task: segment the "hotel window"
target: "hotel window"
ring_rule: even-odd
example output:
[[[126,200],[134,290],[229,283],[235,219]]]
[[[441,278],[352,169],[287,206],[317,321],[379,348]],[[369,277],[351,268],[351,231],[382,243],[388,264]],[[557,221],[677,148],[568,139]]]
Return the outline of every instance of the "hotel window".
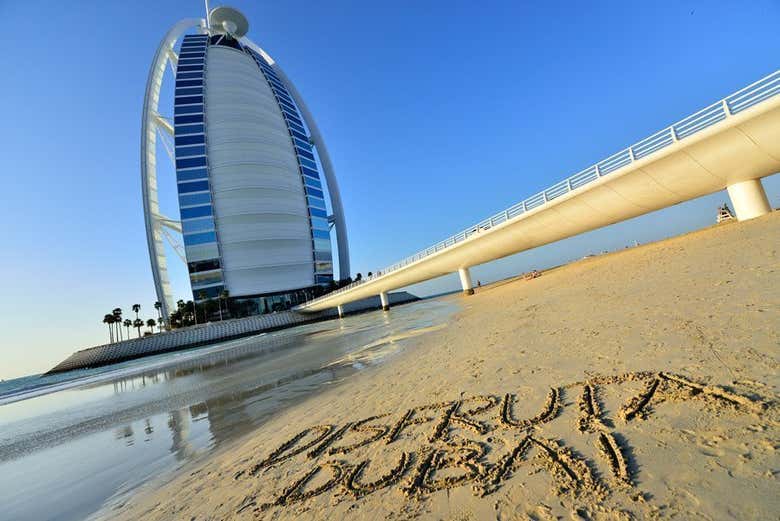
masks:
[[[305,188],[307,194],[313,196],[319,197],[324,199],[324,193],[321,191],[317,189],[307,186]]]
[[[202,86],[203,82],[202,80],[178,80],[177,78],[176,84],[176,88],[185,87],[191,87]]]
[[[185,65],[177,66],[177,73],[182,72],[190,72],[201,71],[203,70],[203,66],[202,64],[200,65]]]
[[[313,154],[307,151],[300,148],[297,148],[298,154],[312,161],[315,159]]]
[[[198,168],[199,169],[185,170],[181,170],[177,172],[177,178],[178,182],[187,181],[191,181],[206,178],[207,174],[206,169]]]
[[[195,181],[197,182],[178,183],[178,189],[179,193],[187,193],[194,192],[205,191],[209,190],[209,185],[208,181]]]
[[[309,143],[309,139],[306,135],[296,131],[292,129],[290,129],[291,134],[295,137],[303,141],[304,142]]]
[[[282,106],[283,111],[286,118],[293,123],[294,123],[299,126],[302,126],[302,122],[298,117],[293,114],[290,113],[290,109],[285,108],[287,107]]]
[[[193,233],[198,232],[209,231],[214,229],[214,222],[212,217],[205,217],[207,218],[202,218],[182,221],[182,228],[184,233]]]
[[[191,135],[187,136],[177,136],[175,139],[175,146],[179,147],[180,146],[189,145],[200,144],[205,142],[205,135]]]
[[[178,159],[177,157],[176,164],[176,168],[184,168],[193,167],[206,166],[206,157],[195,157],[193,158],[184,158]]]
[[[176,148],[176,157],[180,157],[183,158],[189,156],[196,156],[205,155],[206,150],[204,145],[195,145],[193,146],[185,146]]]
[[[315,238],[313,241],[314,245],[314,249],[318,251],[331,251],[331,244],[329,240]]]
[[[202,124],[198,125],[185,125],[181,126],[177,124],[175,128],[175,135],[177,136],[187,134],[202,134],[204,131],[204,127]]]
[[[174,123],[177,125],[185,123],[202,123],[203,119],[203,115],[185,115],[181,116],[174,116]]]
[[[188,263],[188,271],[191,273],[220,269],[221,265],[219,259],[213,259],[209,260],[193,262]]]
[[[305,134],[305,132],[304,128],[298,125],[295,125],[295,124],[288,121],[288,125],[290,128],[290,129],[298,131],[300,133]]]
[[[303,174],[312,177],[312,178],[319,179],[319,175],[318,171],[311,169],[303,167],[302,168]]]
[[[327,218],[327,214],[326,211],[318,209],[319,208],[313,208],[309,207],[309,212],[311,216],[316,217]]]
[[[324,210],[325,210],[325,204],[323,200],[321,199],[310,196],[307,196],[307,200],[310,206]]]
[[[180,106],[176,107],[175,112],[177,114],[198,114],[203,113],[203,105],[189,105],[185,106]]]
[[[201,233],[189,235],[184,235],[183,238],[185,245],[195,245],[216,242],[216,236],[215,232],[204,232],[206,233]]]
[[[309,186],[318,189],[322,190],[322,186],[319,181],[308,176],[303,176],[304,182],[306,186]]]
[[[302,149],[310,152],[311,150],[311,144],[307,141],[305,141],[295,137],[293,137],[293,139],[297,147],[302,148]]]
[[[198,217],[211,216],[212,214],[212,208],[210,204],[205,206],[195,207],[180,209],[181,219],[185,219]]]
[[[203,96],[186,96],[182,97],[175,97],[175,105],[182,105],[203,104]]]
[[[327,219],[315,217],[310,217],[312,226],[314,228],[318,228],[323,230],[327,230],[329,229],[329,225]]]
[[[312,169],[317,169],[316,163],[312,161],[302,157],[299,157],[299,161],[302,166],[305,166]]]
[[[198,95],[202,95],[203,91],[202,85],[199,87],[193,87],[177,88],[175,91],[175,96]]]
[[[205,192],[203,193],[199,193],[183,195],[179,197],[180,206],[182,207],[199,205],[211,203],[210,193]]]

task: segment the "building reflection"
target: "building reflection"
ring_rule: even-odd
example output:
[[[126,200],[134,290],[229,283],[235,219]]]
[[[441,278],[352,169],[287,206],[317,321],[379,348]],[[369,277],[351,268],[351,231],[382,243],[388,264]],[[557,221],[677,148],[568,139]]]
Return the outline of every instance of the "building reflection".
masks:
[[[186,459],[194,453],[194,449],[189,441],[190,431],[190,424],[189,415],[187,409],[178,409],[170,412],[167,424],[171,434],[172,443],[170,451],[178,461]]]

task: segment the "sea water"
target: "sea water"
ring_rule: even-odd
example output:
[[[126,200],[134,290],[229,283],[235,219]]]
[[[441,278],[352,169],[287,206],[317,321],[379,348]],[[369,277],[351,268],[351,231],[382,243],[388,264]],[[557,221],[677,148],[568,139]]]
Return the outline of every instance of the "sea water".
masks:
[[[389,313],[373,312],[136,360],[101,368],[42,377],[27,377],[0,384],[0,520],[76,520],[100,516],[118,506],[145,482],[171,477],[180,466],[252,432],[271,415],[325,387],[342,384],[361,369],[383,362],[405,344],[406,339],[441,325],[456,307],[439,301],[428,300],[393,308]]]

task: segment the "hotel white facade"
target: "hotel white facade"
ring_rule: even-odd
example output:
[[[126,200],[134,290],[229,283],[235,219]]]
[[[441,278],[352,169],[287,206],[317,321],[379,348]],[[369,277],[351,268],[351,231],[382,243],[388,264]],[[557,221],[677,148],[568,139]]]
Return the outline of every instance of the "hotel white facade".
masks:
[[[244,36],[249,26],[242,14],[231,8],[220,7],[210,11],[209,20],[182,20],[169,31],[157,51],[148,82],[143,114],[142,173],[145,217],[152,269],[157,293],[167,315],[173,306],[163,242],[170,230],[181,233],[194,300],[215,298],[227,290],[231,298],[253,303],[254,311],[262,313],[300,303],[318,286],[330,285],[334,278],[330,228],[335,227],[340,279],[349,277],[349,258],[346,231],[338,187],[324,142],[303,100],[282,70],[268,54]],[[161,215],[157,199],[156,140],[160,133],[172,143],[176,171],[180,217],[178,221]],[[169,64],[175,74],[173,121],[160,116],[157,108],[164,71]]]

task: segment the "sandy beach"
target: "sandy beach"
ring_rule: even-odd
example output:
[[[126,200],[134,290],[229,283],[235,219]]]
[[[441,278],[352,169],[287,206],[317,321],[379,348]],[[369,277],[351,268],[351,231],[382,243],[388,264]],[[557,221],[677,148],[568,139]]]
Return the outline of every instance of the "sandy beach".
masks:
[[[479,288],[474,296],[451,296],[462,308],[446,326],[409,340],[401,354],[283,412],[246,437],[208,459],[191,464],[169,483],[143,491],[107,516],[120,519],[214,520],[229,519],[633,519],[656,518],[703,519],[777,519],[780,512],[780,415],[778,409],[780,323],[780,213],[742,223],[731,222],[675,238],[583,260],[549,271],[530,281],[519,278]]]

